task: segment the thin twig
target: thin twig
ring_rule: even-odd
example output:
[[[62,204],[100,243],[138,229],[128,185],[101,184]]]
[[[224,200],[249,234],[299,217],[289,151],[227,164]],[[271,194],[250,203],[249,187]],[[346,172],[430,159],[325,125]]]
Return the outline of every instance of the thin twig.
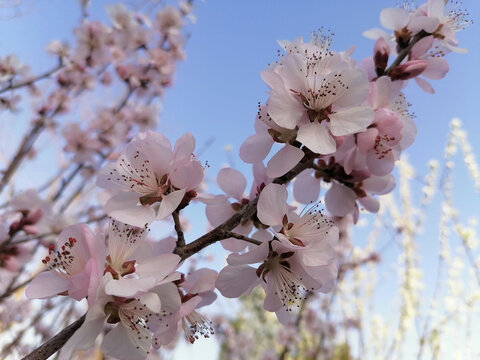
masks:
[[[13,241],[14,237],[13,236],[8,239],[1,244],[0,245],[0,253],[4,248],[8,247],[13,246],[27,242],[40,239],[43,238],[54,235],[58,235],[58,232],[52,232],[48,233],[43,233],[45,234],[27,236],[16,240],[17,241]]]
[[[58,200],[61,196],[66,188],[78,173],[83,169],[84,165],[83,163],[80,163],[67,178],[62,180],[62,183],[56,194],[52,197],[51,201],[54,202]]]
[[[33,277],[28,278],[28,279],[13,287],[9,287],[4,293],[0,295],[0,302],[5,298],[9,296],[13,293],[15,292],[29,283],[33,278]]]
[[[49,77],[53,74],[59,70],[64,66],[63,62],[60,57],[59,59],[59,63],[55,67],[48,71],[42,74],[27,80],[15,83],[12,83],[5,87],[1,89],[0,90],[0,94],[1,94],[10,90],[12,90],[27,86],[29,86],[42,79],[48,78]]]
[[[246,241],[247,242],[257,245],[263,244],[262,243],[262,242],[258,240],[245,236],[240,234],[229,231],[227,231],[223,233],[225,236],[234,238]]]

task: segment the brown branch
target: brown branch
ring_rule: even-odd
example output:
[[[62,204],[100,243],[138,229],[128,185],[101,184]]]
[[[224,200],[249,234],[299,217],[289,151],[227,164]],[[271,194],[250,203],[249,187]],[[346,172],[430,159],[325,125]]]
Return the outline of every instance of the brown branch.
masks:
[[[234,232],[226,231],[224,232],[225,236],[234,238],[242,240],[253,244],[258,245],[262,244],[262,242],[258,240],[242,235]]]
[[[85,319],[86,315],[83,316],[67,327],[36,349],[29,354],[22,358],[22,360],[45,360],[47,359],[61,348],[80,327],[83,323]]]
[[[178,212],[177,210],[172,213],[172,216],[174,220],[174,224],[175,230],[177,234],[177,247],[184,247],[185,245],[185,239],[183,231],[181,225],[179,215],[179,210]]]

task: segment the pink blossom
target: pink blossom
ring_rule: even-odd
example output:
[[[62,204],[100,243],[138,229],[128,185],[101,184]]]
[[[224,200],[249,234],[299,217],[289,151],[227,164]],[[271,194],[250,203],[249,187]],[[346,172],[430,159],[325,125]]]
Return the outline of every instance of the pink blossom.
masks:
[[[313,206],[299,215],[289,209],[286,203],[287,197],[287,192],[285,186],[276,184],[269,184],[262,191],[258,200],[257,215],[261,222],[272,227],[275,237],[279,239],[285,247],[297,252],[306,266],[319,266],[329,264],[335,256],[332,245],[338,241],[338,228],[332,225],[334,223],[321,213],[318,209],[318,205]]]
[[[407,47],[412,38],[422,31],[427,35],[431,35],[435,38],[435,42],[432,46],[439,48],[443,56],[445,52],[454,51],[460,53],[466,52],[465,49],[458,48],[458,41],[455,34],[472,23],[467,18],[466,12],[458,9],[446,10],[446,4],[445,0],[428,0],[426,3],[417,8],[406,5],[400,8],[390,8],[382,10],[380,17],[380,22],[384,28],[395,31],[391,36],[381,29],[374,29],[364,32],[364,36],[374,39],[382,37],[389,41],[391,45],[394,39],[398,51]],[[396,48],[392,44],[391,48]]]
[[[192,343],[201,336],[207,338],[214,334],[214,331],[210,321],[209,321],[195,309],[211,304],[217,297],[213,290],[215,289],[215,282],[218,276],[217,272],[213,270],[205,268],[201,268],[191,273],[185,278],[184,277],[176,282],[182,303],[179,311],[174,316],[175,320],[171,326],[167,327],[162,327],[156,334],[159,344],[168,344],[177,333],[178,323],[181,322],[183,330],[188,341]]]
[[[60,294],[67,295],[77,300],[80,300],[88,296],[90,301],[93,301],[92,294],[94,295],[103,272],[105,259],[105,248],[101,240],[96,237],[86,224],[82,224],[69,226],[60,233],[56,246],[56,250],[53,246],[49,249],[49,253],[42,261],[46,266],[48,270],[37,275],[27,287],[26,292],[27,297],[32,298],[48,298]]]
[[[15,77],[19,76],[24,77],[28,74],[29,68],[28,66],[21,63],[16,55],[12,54],[7,56],[3,58],[0,57],[0,82],[4,82],[11,81]]]
[[[66,125],[62,132],[66,142],[64,149],[65,152],[70,152],[74,154],[73,161],[81,163],[82,162],[93,162],[94,157],[101,148],[101,143],[96,136],[94,138],[91,132],[82,130],[79,125],[74,123],[71,123]]]
[[[274,142],[285,143],[284,147],[273,156],[267,163],[266,173],[270,178],[274,178],[283,175],[292,168],[304,157],[304,152],[288,143],[295,141],[296,135],[296,130],[283,128],[275,123],[268,114],[266,105],[260,106],[255,121],[255,129],[256,133],[245,140],[240,149],[240,156],[242,160],[248,163],[257,163],[264,160],[270,151]]]
[[[99,22],[92,22],[86,21],[74,30],[78,43],[74,57],[79,62],[89,67],[95,67],[104,65],[110,60],[110,52],[107,45],[108,39],[108,28]]]
[[[472,23],[467,18],[468,14],[462,10],[456,9],[446,10],[446,2],[443,0],[428,0],[426,4],[420,6],[419,11],[433,24],[437,24],[436,28],[432,31],[425,30],[430,33],[431,33],[436,40],[437,45],[442,47],[447,51],[453,51],[459,53],[466,53],[467,49],[458,48],[458,41],[456,37],[456,32],[462,30]]]
[[[118,222],[112,219],[110,222],[110,227],[108,237],[108,254],[105,265],[105,271],[112,274],[113,280],[105,285],[106,294],[124,297],[131,297],[167,282],[173,281],[178,279],[180,275],[172,271],[178,266],[181,259],[178,255],[169,253],[162,253],[157,255],[141,256],[141,247],[146,245],[145,240],[148,230],[132,226]],[[162,263],[162,267],[158,267],[158,263]]]
[[[106,212],[114,218],[125,223],[141,227],[156,219],[163,219],[168,216],[180,205],[186,194],[194,198],[197,193],[188,193],[199,185],[203,178],[203,167],[192,155],[196,143],[190,132],[182,136],[177,142],[173,151],[167,138],[158,133],[148,131],[140,134],[132,140],[116,162],[108,164],[100,170],[97,182],[99,186],[116,192],[105,206]]]
[[[358,182],[359,186],[345,186],[350,183],[342,184],[333,181],[330,188],[325,195],[325,201],[327,209],[332,216],[342,217],[353,212],[355,222],[357,221],[359,213],[358,203],[366,210],[370,212],[377,212],[379,208],[379,201],[371,196],[385,194],[393,190],[395,183],[393,176],[389,174],[382,176],[369,176]]]
[[[336,142],[334,136],[343,136],[363,130],[373,121],[373,110],[368,106],[363,104],[368,94],[368,79],[362,70],[350,67],[350,62],[348,57],[339,53],[331,52],[314,43],[303,43],[300,38],[286,47],[287,53],[281,62],[262,72],[262,77],[272,91],[268,103],[268,112],[272,119],[277,125],[287,129],[298,129],[296,139],[314,152],[320,154],[330,154],[336,150]]]
[[[231,254],[227,260],[228,264],[219,274],[216,285],[224,297],[237,297],[245,293],[249,293],[256,285],[261,284],[267,294],[264,303],[265,310],[276,312],[278,318],[282,323],[286,323],[290,320],[289,313],[300,307],[308,291],[316,291],[327,292],[332,289],[337,275],[337,267],[333,262],[319,266],[306,266],[299,253],[286,246],[278,240],[264,242],[254,249],[244,254]],[[257,269],[246,264],[262,263]]]
[[[429,36],[422,39],[416,43],[409,55],[409,59],[420,59],[426,62],[426,67],[421,75],[428,79],[438,80],[443,78],[449,70],[449,66],[447,61],[431,50],[434,40],[434,36]],[[425,91],[429,93],[434,93],[433,87],[425,79],[416,77],[415,82]]]
[[[157,340],[153,333],[157,327],[161,325],[167,315],[171,315],[174,311],[178,310],[179,296],[175,286],[171,283],[167,283],[131,298],[127,298],[108,295],[105,290],[107,284],[111,283],[113,279],[111,273],[106,273],[101,282],[95,300],[88,310],[85,321],[82,325],[67,342],[60,352],[60,359],[70,359],[75,350],[89,349],[94,346],[95,339],[103,329],[105,321],[115,325],[103,339],[101,347],[103,353],[121,360],[142,360],[146,358],[152,346]],[[162,271],[162,264],[157,265]]]

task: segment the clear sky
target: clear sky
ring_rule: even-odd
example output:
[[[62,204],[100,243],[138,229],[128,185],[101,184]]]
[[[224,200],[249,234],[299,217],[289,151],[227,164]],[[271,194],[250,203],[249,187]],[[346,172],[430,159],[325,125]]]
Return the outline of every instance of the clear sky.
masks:
[[[186,131],[191,131],[197,139],[197,147],[215,139],[201,157],[202,161],[209,160],[211,178],[226,162],[248,172],[249,167],[242,165],[238,157],[238,149],[244,139],[253,133],[253,122],[257,109],[257,103],[267,100],[267,87],[258,75],[270,62],[275,61],[278,48],[277,40],[292,40],[299,36],[308,39],[311,31],[323,28],[335,34],[332,49],[339,52],[356,45],[353,57],[359,61],[372,53],[373,41],[362,37],[362,32],[374,27],[381,27],[378,18],[381,9],[395,6],[396,1],[380,0],[281,0],[208,0],[195,2],[196,23],[188,26],[187,60],[179,65],[174,87],[167,92],[159,129],[173,141]],[[461,7],[467,9],[474,24],[459,34],[460,46],[468,48],[469,53],[465,55],[451,53],[447,58],[451,68],[445,79],[431,82],[437,93],[430,96],[411,83],[407,92],[407,97],[416,116],[418,134],[415,144],[408,150],[409,158],[418,169],[425,169],[425,163],[432,158],[442,158],[450,118],[457,117],[461,118],[477,153],[480,149],[475,137],[480,131],[479,115],[480,93],[480,0],[465,0]],[[53,59],[43,54],[44,46],[52,39],[66,40],[72,38],[68,32],[80,17],[77,1],[53,0],[25,0],[25,13],[17,18],[0,20],[0,56],[16,53],[37,72],[47,69],[53,65]],[[466,213],[478,214],[478,196],[471,202],[471,186],[465,179],[464,170],[460,169],[458,175],[459,186],[469,189],[459,193],[463,208]],[[93,0],[92,18],[105,18],[102,6],[114,2]],[[224,145],[231,145],[234,149],[229,157],[224,151]],[[191,352],[189,360],[202,359]]]

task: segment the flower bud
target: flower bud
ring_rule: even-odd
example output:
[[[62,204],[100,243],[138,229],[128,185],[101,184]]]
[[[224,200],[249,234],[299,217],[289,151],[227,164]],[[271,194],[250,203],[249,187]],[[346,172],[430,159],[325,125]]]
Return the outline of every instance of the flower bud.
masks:
[[[428,62],[424,60],[412,60],[400,65],[396,67],[391,71],[389,75],[392,80],[405,80],[419,76],[423,71],[427,68]]]
[[[382,76],[386,68],[388,63],[388,59],[390,52],[390,47],[382,36],[376,42],[374,48],[374,61],[376,74],[379,76]]]

